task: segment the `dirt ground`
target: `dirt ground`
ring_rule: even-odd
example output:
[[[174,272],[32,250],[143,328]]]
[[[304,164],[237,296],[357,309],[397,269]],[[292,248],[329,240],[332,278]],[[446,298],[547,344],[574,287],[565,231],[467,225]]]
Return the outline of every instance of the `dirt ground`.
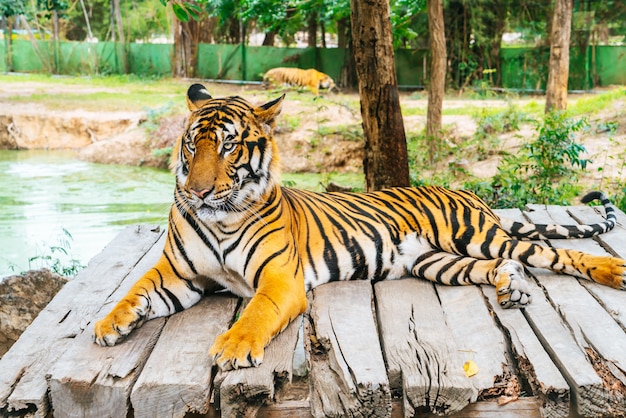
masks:
[[[28,95],[44,90],[49,94],[57,89],[61,93],[68,86],[31,82],[12,82],[0,87],[0,127],[5,126],[0,135],[0,147],[41,148],[81,148],[81,158],[95,162],[140,165],[166,166],[165,157],[153,155],[152,149],[166,147],[176,140],[182,129],[185,109],[160,119],[155,129],[147,130],[145,111],[121,112],[113,108],[92,112],[73,110],[51,110],[40,104],[16,103],[9,100],[16,95]],[[281,154],[283,172],[362,172],[362,141],[360,129],[361,120],[358,95],[355,91],[332,94],[313,100],[310,93],[290,90],[287,95],[275,134]],[[587,156],[592,162],[585,177],[585,182],[596,185],[604,178],[626,177],[624,157],[626,153],[626,100],[622,99],[587,117],[591,127],[580,135],[579,140],[587,149]],[[505,108],[509,102],[520,106],[531,101],[543,104],[543,97],[501,98],[474,100],[449,95],[444,101],[444,109],[463,108],[462,115],[443,116],[444,127],[450,134],[447,140],[453,146],[471,138],[478,127],[471,115],[485,108]],[[479,177],[486,178],[494,175],[503,152],[513,152],[525,141],[537,135],[532,123],[525,123],[516,131],[500,135],[499,142],[486,158],[481,160],[468,156],[466,163],[469,172]],[[416,110],[404,116],[405,130],[408,136],[416,134],[425,128],[427,100],[425,93],[401,92],[402,109]],[[279,94],[262,90],[257,87],[238,87],[206,84],[214,96],[238,93],[254,103],[262,103]],[[113,88],[95,87],[91,89],[82,86],[80,92],[117,91]],[[606,127],[607,122],[617,123],[617,132],[610,134]],[[570,105],[587,96],[583,95],[570,95],[568,101]],[[447,170],[449,161],[443,161],[434,170]]]

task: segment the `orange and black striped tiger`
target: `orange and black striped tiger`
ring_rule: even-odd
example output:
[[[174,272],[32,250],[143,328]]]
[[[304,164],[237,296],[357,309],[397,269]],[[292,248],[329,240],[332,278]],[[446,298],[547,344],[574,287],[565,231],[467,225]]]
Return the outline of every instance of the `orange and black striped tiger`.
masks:
[[[281,85],[297,86],[302,87],[308,87],[317,97],[319,94],[319,89],[338,90],[332,78],[326,74],[314,69],[304,69],[288,67],[279,67],[268,70],[264,75],[263,78],[264,83],[271,83]]]
[[[188,105],[191,112],[177,147],[174,167],[176,183],[165,248],[160,261],[141,278],[105,318],[96,323],[94,339],[100,345],[113,345],[146,320],[184,310],[197,302],[203,294],[219,285],[251,300],[239,318],[226,333],[217,338],[209,352],[222,369],[255,366],[262,361],[265,347],[276,334],[306,309],[306,291],[323,283],[338,280],[378,280],[398,278],[409,274],[447,285],[490,284],[495,286],[499,302],[503,307],[519,307],[530,303],[529,286],[525,279],[523,265],[543,268],[587,279],[622,290],[626,288],[626,262],[621,259],[541,246],[526,239],[589,237],[611,230],[616,222],[613,205],[600,192],[591,193],[583,200],[601,199],[606,211],[606,221],[592,225],[567,226],[526,224],[500,219],[475,194],[436,187],[395,188],[367,193],[317,193],[281,187],[279,176],[279,156],[272,132],[284,96],[257,107],[238,97],[212,98],[202,85],[194,84],[188,90]]]

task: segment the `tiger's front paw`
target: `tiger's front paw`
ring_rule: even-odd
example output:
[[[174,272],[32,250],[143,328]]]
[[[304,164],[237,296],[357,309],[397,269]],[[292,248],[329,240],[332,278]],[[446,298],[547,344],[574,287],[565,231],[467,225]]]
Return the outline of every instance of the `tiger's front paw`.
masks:
[[[101,346],[113,346],[125,337],[135,328],[141,325],[144,316],[129,307],[131,306],[126,307],[124,303],[120,302],[105,318],[95,323],[93,338],[94,342]]]
[[[215,363],[219,366],[221,370],[229,370],[248,367],[256,367],[260,365],[263,360],[264,354],[264,343],[254,333],[246,332],[240,328],[232,328],[225,333],[217,337],[213,345],[209,351],[209,355],[213,357]]]
[[[532,299],[530,292],[530,285],[526,279],[522,265],[514,260],[507,260],[497,268],[496,287],[498,303],[504,308],[521,308],[531,303]]]

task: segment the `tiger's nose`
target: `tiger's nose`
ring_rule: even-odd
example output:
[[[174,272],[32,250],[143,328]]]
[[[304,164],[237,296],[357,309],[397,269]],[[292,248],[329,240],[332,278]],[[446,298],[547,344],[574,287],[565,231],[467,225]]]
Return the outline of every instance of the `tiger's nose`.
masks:
[[[211,192],[207,189],[203,189],[199,191],[197,191],[193,189],[191,189],[192,194],[193,194],[199,198],[202,199],[203,199]]]

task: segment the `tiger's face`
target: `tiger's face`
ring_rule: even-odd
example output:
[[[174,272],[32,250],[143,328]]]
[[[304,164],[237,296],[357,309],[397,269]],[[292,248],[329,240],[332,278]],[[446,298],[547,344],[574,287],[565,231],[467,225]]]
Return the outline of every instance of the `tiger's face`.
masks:
[[[319,88],[323,89],[327,89],[330,91],[334,91],[332,90],[338,91],[338,89],[335,84],[331,77],[328,76],[324,74],[324,77],[320,80],[319,84]]]
[[[175,151],[176,161],[173,168],[186,207],[196,212],[202,221],[221,221],[230,216],[243,214],[260,201],[275,186],[274,179],[278,178],[278,158],[272,135],[275,117],[279,114],[284,96],[258,107],[252,105],[240,97],[212,98],[202,85],[194,84],[188,89],[187,100],[188,106],[191,112],[180,140]]]

